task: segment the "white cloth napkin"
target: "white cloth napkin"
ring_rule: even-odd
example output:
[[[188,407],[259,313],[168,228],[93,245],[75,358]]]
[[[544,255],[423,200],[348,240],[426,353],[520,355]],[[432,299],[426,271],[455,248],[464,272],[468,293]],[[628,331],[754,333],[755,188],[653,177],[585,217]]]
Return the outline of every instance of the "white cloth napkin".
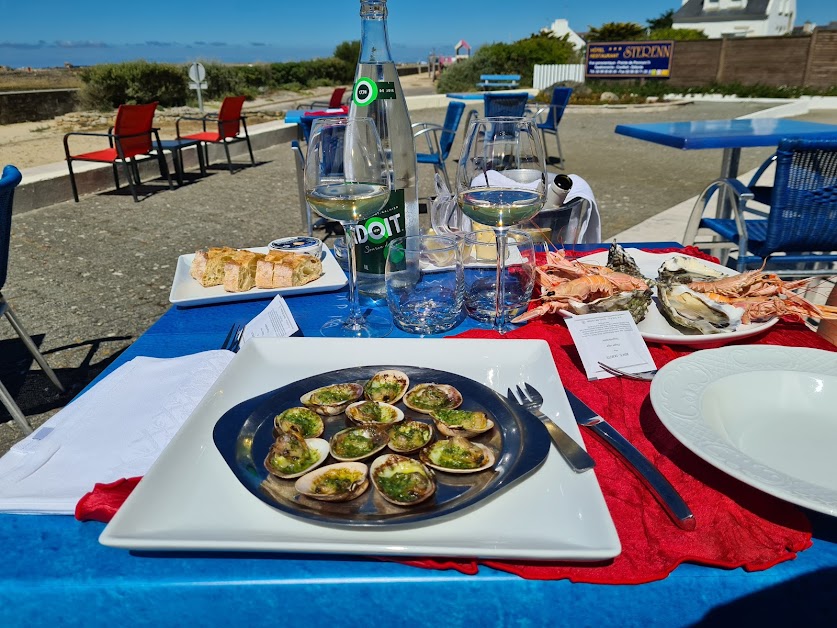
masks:
[[[73,514],[77,501],[98,483],[107,483],[126,477],[143,476],[234,356],[230,351],[214,350],[171,359],[138,357],[124,364],[51,418],[33,434],[15,445],[0,460],[0,512],[43,514]]]
[[[587,182],[578,175],[572,174],[568,175],[572,181],[572,186],[569,191],[565,191],[556,185],[554,178],[548,187],[545,208],[552,208],[567,204],[578,198],[586,199],[590,206],[590,210],[579,225],[577,216],[572,216],[567,227],[567,233],[574,233],[578,229],[577,243],[597,243],[601,241],[601,222],[599,209],[591,188]]]

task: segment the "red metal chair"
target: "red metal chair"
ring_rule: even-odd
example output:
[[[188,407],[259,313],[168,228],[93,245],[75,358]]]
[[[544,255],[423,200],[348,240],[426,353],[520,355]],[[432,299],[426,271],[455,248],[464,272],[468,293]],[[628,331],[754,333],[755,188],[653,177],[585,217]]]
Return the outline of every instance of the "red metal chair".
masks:
[[[170,189],[173,189],[171,178],[162,152],[155,150],[160,141],[157,129],[152,126],[157,102],[140,105],[121,105],[118,109],[114,125],[107,133],[79,132],[67,133],[64,137],[65,155],[68,165],[74,200],[78,202],[79,198],[72,165],[72,161],[84,161],[112,164],[116,188],[119,189],[119,179],[116,161],[122,162],[134,201],[138,202],[136,186],[141,183],[135,157],[155,154],[159,162],[161,175],[166,177]],[[68,141],[69,137],[78,135],[108,137],[109,148],[97,151],[75,155],[71,154]],[[157,145],[152,139],[156,139]]]
[[[246,96],[226,97],[218,113],[210,113],[200,117],[191,117],[185,116],[178,118],[176,125],[177,139],[197,140],[201,142],[205,151],[206,163],[209,164],[208,151],[208,144],[222,144],[226,154],[230,172],[234,172],[229,150],[229,144],[241,141],[246,141],[252,165],[256,165],[246,124],[246,119],[241,113]],[[203,132],[181,135],[180,124],[182,120],[202,121]],[[207,131],[207,123],[217,123],[217,131]],[[243,136],[238,134],[243,132]]]

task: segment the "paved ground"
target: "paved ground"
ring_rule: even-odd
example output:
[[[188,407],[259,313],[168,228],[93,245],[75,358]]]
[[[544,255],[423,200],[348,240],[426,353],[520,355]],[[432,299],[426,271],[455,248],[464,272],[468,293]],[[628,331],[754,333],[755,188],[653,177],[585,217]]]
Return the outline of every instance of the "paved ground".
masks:
[[[13,216],[9,277],[3,291],[60,375],[72,387],[66,395],[56,395],[37,367],[30,371],[30,359],[8,324],[0,322],[0,376],[33,424],[38,426],[71,398],[168,308],[168,296],[177,256],[208,245],[261,246],[278,237],[302,232],[295,175],[290,147],[283,145],[256,153],[258,166],[244,168],[232,176],[219,164],[204,179],[192,174],[184,187],[169,192],[160,181],[152,181],[144,190],[150,196],[135,204],[126,191],[87,196],[78,203],[67,202]],[[561,136],[569,171],[587,178],[600,201],[606,238],[699,193],[704,185],[719,174],[721,151],[676,151],[613,134],[616,123],[736,117],[762,108],[756,104],[703,104],[642,112],[626,110],[568,111],[561,125]],[[0,455],[22,435],[5,410],[0,407]],[[770,151],[766,149],[743,150],[741,171],[755,167]],[[443,121],[444,109],[415,111],[414,120]],[[421,169],[421,193],[430,193],[432,168]],[[458,154],[461,138],[451,153]]]

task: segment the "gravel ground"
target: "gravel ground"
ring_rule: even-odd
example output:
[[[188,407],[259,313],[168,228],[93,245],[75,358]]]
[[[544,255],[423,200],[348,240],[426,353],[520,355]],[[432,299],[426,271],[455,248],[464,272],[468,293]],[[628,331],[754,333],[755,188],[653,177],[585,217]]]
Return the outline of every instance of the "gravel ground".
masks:
[[[258,166],[243,168],[230,176],[224,164],[216,164],[204,179],[192,173],[184,187],[169,192],[161,181],[150,181],[143,189],[149,196],[135,204],[126,190],[83,197],[80,203],[67,202],[13,216],[9,276],[3,291],[63,381],[70,385],[67,394],[57,395],[7,323],[0,324],[0,377],[35,427],[52,415],[169,308],[168,297],[177,256],[208,245],[255,246],[302,231],[294,166],[288,144],[255,153]],[[695,195],[720,172],[721,151],[678,151],[613,134],[616,123],[731,118],[755,111],[763,106],[727,103],[690,105],[649,109],[569,109],[560,127],[568,172],[579,174],[590,182],[601,207],[605,239]],[[0,455],[22,435],[5,410],[0,407]],[[770,153],[770,149],[746,149],[742,155],[741,172],[755,167]],[[413,121],[442,122],[445,110],[415,111]],[[432,193],[432,168],[420,167],[420,194]],[[451,154],[459,155],[461,132]]]

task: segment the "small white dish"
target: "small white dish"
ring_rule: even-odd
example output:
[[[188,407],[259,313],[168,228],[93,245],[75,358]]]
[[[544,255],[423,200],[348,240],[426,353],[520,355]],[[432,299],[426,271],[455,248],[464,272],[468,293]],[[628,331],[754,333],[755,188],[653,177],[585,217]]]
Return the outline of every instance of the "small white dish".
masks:
[[[650,398],[657,415],[673,435],[698,456],[737,479],[784,500],[837,517],[837,458],[834,454],[837,432],[837,353],[815,349],[764,345],[725,347],[696,352],[666,364],[652,380]]]

